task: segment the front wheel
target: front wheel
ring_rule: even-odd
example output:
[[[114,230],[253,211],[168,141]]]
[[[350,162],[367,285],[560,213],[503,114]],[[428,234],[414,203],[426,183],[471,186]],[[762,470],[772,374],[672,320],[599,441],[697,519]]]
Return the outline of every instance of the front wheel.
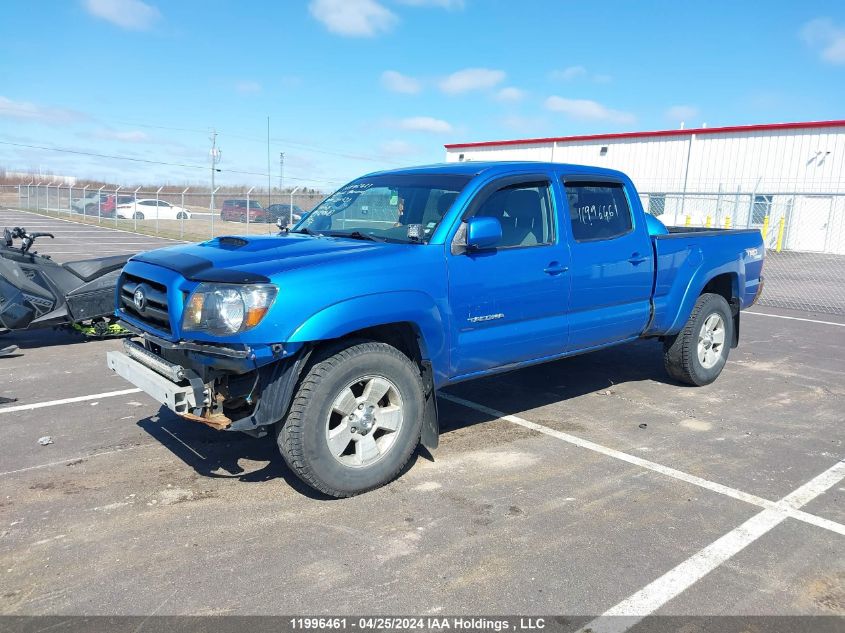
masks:
[[[677,335],[667,338],[664,342],[664,364],[668,373],[678,381],[695,386],[702,386],[712,383],[720,374],[726,363],[734,334],[733,330],[734,324],[729,303],[720,295],[705,293],[699,297],[685,326]]]
[[[286,419],[277,424],[277,443],[286,463],[308,485],[332,497],[347,497],[379,487],[394,479],[410,459],[420,439],[423,412],[424,392],[419,368],[397,349],[385,343],[363,341],[328,350],[314,360],[301,382]]]
[[[133,214],[133,218],[137,220],[144,220],[145,218],[144,214],[141,212],[136,212]]]

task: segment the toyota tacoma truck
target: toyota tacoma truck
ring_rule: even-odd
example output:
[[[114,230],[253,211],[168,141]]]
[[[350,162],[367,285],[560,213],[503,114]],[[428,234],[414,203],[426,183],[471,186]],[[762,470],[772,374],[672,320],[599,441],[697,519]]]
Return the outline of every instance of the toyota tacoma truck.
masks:
[[[763,244],[759,230],[668,229],[644,211],[631,179],[619,171],[564,164],[520,162],[466,162],[371,173],[340,188],[291,229],[270,236],[223,236],[202,243],[170,247],[133,256],[123,269],[116,291],[116,314],[135,337],[124,341],[124,350],[107,353],[110,368],[182,417],[219,429],[261,436],[272,433],[287,464],[304,482],[330,496],[349,496],[381,486],[398,475],[420,443],[433,450],[438,442],[436,390],[460,382],[648,337],[661,344],[667,372],[679,383],[706,385],[717,378],[738,341],[741,310],[753,304],[762,290]]]

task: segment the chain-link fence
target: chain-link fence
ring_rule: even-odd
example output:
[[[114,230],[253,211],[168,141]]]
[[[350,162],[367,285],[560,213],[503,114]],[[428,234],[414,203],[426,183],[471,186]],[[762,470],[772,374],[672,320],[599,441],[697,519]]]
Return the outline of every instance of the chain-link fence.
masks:
[[[722,228],[758,228],[763,235],[767,250],[765,269],[766,286],[760,304],[821,313],[845,314],[845,193],[793,192],[786,194],[707,192],[649,192],[640,193],[644,208],[668,225]],[[134,189],[34,184],[0,186],[0,205],[151,235],[197,241],[224,234],[266,234],[275,232],[278,216],[287,224],[315,207],[324,197],[325,193],[293,191],[262,191],[255,188],[224,192],[188,188]]]
[[[767,255],[764,272],[766,283],[760,303],[764,305],[833,314],[845,314],[845,193],[799,192],[785,194],[732,193],[720,192],[652,192],[640,193],[644,208],[668,225],[722,228],[757,228],[763,234]]]
[[[304,214],[310,211],[325,197],[325,193],[310,191],[268,191],[255,188],[239,190],[214,191],[189,188],[162,188],[156,189],[54,185],[36,184],[0,185],[0,205],[150,235],[196,241],[225,234],[264,234],[277,232],[276,222],[280,217],[285,225],[295,223]]]

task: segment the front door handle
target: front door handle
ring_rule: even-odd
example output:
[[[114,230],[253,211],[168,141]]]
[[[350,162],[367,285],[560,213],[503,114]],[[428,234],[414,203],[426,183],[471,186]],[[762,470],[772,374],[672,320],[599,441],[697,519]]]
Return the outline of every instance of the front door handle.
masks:
[[[634,252],[628,260],[632,265],[637,265],[646,261],[650,258],[649,257],[640,255],[640,252]]]
[[[550,275],[555,276],[559,275],[568,271],[568,267],[561,265],[558,261],[550,262],[544,270],[545,273]]]

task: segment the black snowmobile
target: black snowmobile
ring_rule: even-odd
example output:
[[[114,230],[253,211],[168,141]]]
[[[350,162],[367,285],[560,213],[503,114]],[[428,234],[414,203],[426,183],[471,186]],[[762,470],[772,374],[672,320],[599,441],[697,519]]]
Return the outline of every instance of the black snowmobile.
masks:
[[[58,264],[47,255],[40,255],[31,249],[36,239],[55,236],[48,233],[27,233],[24,228],[15,227],[11,230],[4,229],[3,242],[0,246],[0,333],[11,331],[49,327],[68,326],[88,336],[99,337],[119,336],[125,333],[114,316],[115,287],[122,268],[131,255],[112,256]],[[16,238],[21,240],[19,247],[14,245]]]

